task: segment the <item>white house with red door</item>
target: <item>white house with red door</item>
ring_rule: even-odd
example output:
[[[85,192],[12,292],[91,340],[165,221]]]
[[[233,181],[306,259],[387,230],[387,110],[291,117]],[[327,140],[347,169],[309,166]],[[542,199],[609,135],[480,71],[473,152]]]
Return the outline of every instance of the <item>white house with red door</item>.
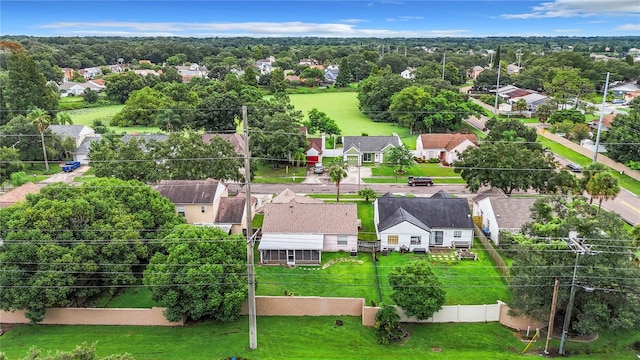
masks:
[[[309,146],[306,152],[306,161],[308,166],[313,166],[317,163],[322,163],[322,158],[323,154],[326,149],[326,144],[324,132],[320,138],[307,138],[308,143],[309,141]]]

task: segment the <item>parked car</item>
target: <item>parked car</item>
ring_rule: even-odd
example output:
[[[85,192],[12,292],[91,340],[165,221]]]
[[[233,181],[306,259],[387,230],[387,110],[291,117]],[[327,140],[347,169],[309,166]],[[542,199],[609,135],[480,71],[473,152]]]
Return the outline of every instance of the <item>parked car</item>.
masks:
[[[68,161],[62,166],[62,170],[65,172],[73,172],[73,171],[81,166],[80,162],[74,161]]]
[[[322,174],[324,171],[324,167],[322,163],[315,163],[313,167],[313,172],[316,174]]]
[[[581,166],[577,165],[579,164],[571,163],[570,163],[565,166],[571,171],[574,172],[579,173],[582,171]]]
[[[625,100],[623,99],[613,99],[612,104],[624,104],[625,102]]]
[[[408,185],[415,186],[419,185],[432,186],[433,182],[431,178],[429,177],[409,177],[408,180]]]

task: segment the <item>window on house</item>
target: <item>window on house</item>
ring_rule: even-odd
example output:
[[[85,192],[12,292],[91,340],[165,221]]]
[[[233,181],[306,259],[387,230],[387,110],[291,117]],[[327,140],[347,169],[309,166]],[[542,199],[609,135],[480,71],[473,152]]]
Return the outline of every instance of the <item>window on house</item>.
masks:
[[[410,240],[410,244],[413,245],[421,245],[421,236],[411,236]]]
[[[201,212],[204,213],[205,211],[205,206],[201,206]]]
[[[373,160],[373,154],[371,153],[364,153],[363,156],[363,162],[372,162]]]
[[[346,246],[348,244],[347,237],[348,236],[343,235],[339,235],[337,238],[337,245],[341,245]]]
[[[454,231],[454,238],[461,238],[462,236],[462,231]]]
[[[178,215],[185,216],[186,216],[185,211],[185,210],[184,206],[177,206],[177,211]]]
[[[388,239],[388,245],[398,245],[399,240],[399,236],[397,235],[388,235],[387,241]]]
[[[429,151],[429,156],[428,157],[429,159],[434,157],[434,152],[433,151]]]

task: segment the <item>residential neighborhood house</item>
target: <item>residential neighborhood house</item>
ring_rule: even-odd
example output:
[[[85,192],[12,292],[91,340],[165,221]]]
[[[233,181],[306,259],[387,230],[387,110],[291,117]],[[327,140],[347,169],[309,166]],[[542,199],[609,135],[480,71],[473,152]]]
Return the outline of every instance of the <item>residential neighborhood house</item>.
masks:
[[[364,163],[377,164],[383,163],[388,153],[392,148],[401,146],[402,143],[398,135],[394,133],[392,136],[345,136],[342,138],[343,146],[343,160],[350,165],[359,166]]]
[[[459,159],[458,155],[471,146],[477,146],[477,137],[473,134],[452,133],[450,134],[420,134],[416,140],[416,144],[415,157],[427,160],[437,158],[441,163],[450,164]]]
[[[91,142],[100,140],[101,135],[95,133],[95,131],[90,127],[83,125],[49,125],[48,130],[62,139],[69,138],[73,138],[75,145],[75,150],[71,153],[74,161],[78,161],[84,164],[88,164],[88,152]]]
[[[358,221],[356,204],[308,203],[300,203],[294,200],[287,203],[265,203],[262,236],[258,247],[261,264],[282,265],[317,265],[321,264],[322,251],[334,252],[339,251],[357,251]]]
[[[473,217],[481,217],[481,227],[486,236],[496,245],[500,245],[499,240],[499,236],[500,232],[505,231],[513,233],[520,233],[523,225],[528,222],[532,221],[530,209],[536,199],[534,198],[519,198],[509,197],[497,189],[493,188],[489,190],[479,194],[473,198]]]
[[[382,251],[396,251],[427,252],[433,248],[471,248],[473,242],[474,228],[467,199],[458,198],[448,198],[441,195],[434,198],[417,197],[413,198],[392,196],[389,192],[374,201],[374,223]]]

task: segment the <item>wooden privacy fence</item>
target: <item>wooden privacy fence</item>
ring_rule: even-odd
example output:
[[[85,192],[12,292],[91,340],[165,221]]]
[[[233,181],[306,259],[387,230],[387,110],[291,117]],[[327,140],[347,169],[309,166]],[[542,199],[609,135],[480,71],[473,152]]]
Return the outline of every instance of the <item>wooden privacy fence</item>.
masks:
[[[132,308],[51,308],[46,310],[44,320],[39,324],[56,325],[127,325],[150,326],[183,326],[185,321],[173,322],[168,321],[164,316],[164,308],[155,307],[150,309]],[[0,323],[26,324],[30,322],[24,315],[24,311],[16,311],[12,312],[0,311]]]
[[[370,241],[358,240],[358,251],[361,252],[371,253],[380,251],[380,241]]]
[[[482,244],[486,251],[488,255],[491,259],[494,265],[506,280],[509,276],[509,269],[505,261],[495,249],[492,244],[490,240],[485,237],[485,236],[479,228],[476,225],[474,231],[476,236]]]

